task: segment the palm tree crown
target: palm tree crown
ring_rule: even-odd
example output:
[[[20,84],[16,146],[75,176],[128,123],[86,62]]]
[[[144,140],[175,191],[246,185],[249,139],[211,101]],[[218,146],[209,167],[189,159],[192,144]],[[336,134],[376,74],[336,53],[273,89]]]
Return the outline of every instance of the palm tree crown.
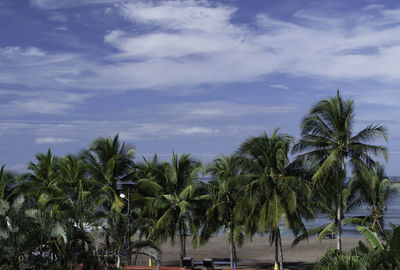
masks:
[[[302,196],[307,197],[310,189],[307,182],[296,176],[290,171],[288,153],[293,142],[293,137],[285,134],[278,134],[278,130],[274,130],[270,138],[266,133],[260,136],[251,138],[245,141],[239,148],[238,152],[244,170],[251,176],[252,180],[247,187],[247,192],[252,203],[251,211],[248,220],[254,224],[246,224],[261,232],[271,229],[270,242],[275,244],[275,264],[279,265],[279,269],[283,269],[283,259],[281,242],[279,225],[282,217],[285,217],[288,224],[295,233],[305,229],[301,221],[299,214],[299,207],[302,202],[309,201],[306,199],[302,199]]]
[[[373,140],[381,138],[387,140],[387,132],[384,126],[376,125],[370,125],[365,128],[355,135],[353,135],[354,118],[354,108],[352,100],[343,100],[337,90],[337,95],[331,98],[322,100],[312,107],[311,111],[303,120],[301,126],[301,138],[297,144],[293,147],[293,153],[298,153],[298,159],[309,159],[315,161],[319,166],[314,175],[313,178],[317,184],[321,184],[327,179],[329,174],[334,174],[339,184],[337,186],[338,203],[337,214],[338,223],[337,227],[338,237],[337,249],[341,249],[341,226],[342,212],[341,208],[342,200],[342,186],[345,179],[347,164],[347,160],[352,166],[352,167],[362,173],[366,172],[368,168],[374,166],[375,162],[372,156],[381,155],[387,160],[387,151],[385,147],[371,144],[368,144]]]

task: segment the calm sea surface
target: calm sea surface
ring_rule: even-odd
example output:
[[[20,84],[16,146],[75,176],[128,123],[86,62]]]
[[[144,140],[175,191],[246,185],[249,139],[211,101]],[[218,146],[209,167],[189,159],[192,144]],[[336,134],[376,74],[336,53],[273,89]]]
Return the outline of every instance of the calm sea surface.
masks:
[[[400,225],[400,193],[396,193],[393,197],[389,206],[385,214],[384,213],[385,228],[390,229],[390,222],[396,225]],[[305,224],[308,229],[314,228],[332,222],[332,221],[327,219],[326,216],[320,215],[315,220],[305,221]],[[349,236],[348,237],[360,236],[360,233],[356,232],[355,226],[348,225],[346,226],[342,226],[343,237]],[[345,215],[345,217],[360,216],[366,215],[368,214],[367,210],[367,206],[361,206],[361,207]],[[283,229],[283,235],[293,235],[290,231]]]

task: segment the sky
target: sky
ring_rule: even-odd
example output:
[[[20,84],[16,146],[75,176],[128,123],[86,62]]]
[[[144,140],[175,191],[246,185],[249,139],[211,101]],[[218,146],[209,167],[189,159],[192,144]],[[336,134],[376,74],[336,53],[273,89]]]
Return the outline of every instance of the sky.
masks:
[[[87,147],[98,137],[112,137],[118,133],[121,139],[136,148],[138,161],[155,153],[162,159],[169,160],[173,151],[190,154],[206,163],[218,155],[233,153],[244,139],[267,132],[269,134],[276,128],[299,139],[301,121],[313,105],[323,98],[334,96],[338,88],[343,98],[355,100],[355,133],[370,124],[384,124],[389,130],[389,143],[379,142],[389,148],[390,159],[386,166],[388,175],[400,176],[400,53],[400,5],[399,1],[338,0],[332,1],[294,0],[154,1],[130,0],[1,0],[0,8],[0,164],[5,164],[8,169],[23,171],[37,153],[45,152],[49,148],[58,155],[74,154]]]

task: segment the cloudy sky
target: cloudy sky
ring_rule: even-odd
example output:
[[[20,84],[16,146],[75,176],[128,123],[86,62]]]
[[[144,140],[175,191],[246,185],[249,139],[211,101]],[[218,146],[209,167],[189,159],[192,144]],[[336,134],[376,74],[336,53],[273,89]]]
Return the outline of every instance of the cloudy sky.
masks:
[[[185,1],[95,0],[1,0],[0,8],[0,162],[15,170],[23,170],[36,153],[46,151],[49,147],[58,155],[78,152],[99,136],[106,137],[119,133],[121,138],[135,146],[138,158],[158,153],[161,158],[169,159],[172,151],[189,153],[207,162],[217,155],[231,153],[245,138],[278,128],[282,131],[298,137],[300,122],[312,105],[325,97],[333,96],[338,88],[344,97],[354,99],[356,107],[356,131],[369,124],[385,124],[390,132],[390,162],[386,165],[389,175],[400,175],[400,41],[400,5],[395,1],[339,0],[335,1],[263,0]]]

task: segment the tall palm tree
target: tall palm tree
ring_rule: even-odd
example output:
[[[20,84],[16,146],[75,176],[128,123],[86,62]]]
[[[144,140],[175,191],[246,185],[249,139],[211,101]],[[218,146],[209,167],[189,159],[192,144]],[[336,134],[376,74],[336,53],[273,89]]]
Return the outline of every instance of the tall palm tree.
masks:
[[[265,133],[260,136],[250,138],[241,144],[238,151],[243,169],[250,174],[252,180],[247,186],[247,192],[252,205],[248,220],[253,223],[253,228],[263,233],[270,229],[270,244],[275,244],[275,265],[278,265],[280,270],[283,270],[283,257],[280,230],[279,226],[282,218],[285,218],[287,223],[296,235],[300,231],[305,229],[300,217],[300,208],[301,204],[307,202],[311,189],[307,182],[292,172],[289,163],[288,153],[293,142],[293,137],[285,134],[278,134],[277,128],[270,137]]]
[[[381,155],[387,159],[387,151],[385,147],[371,144],[368,144],[373,140],[381,138],[387,140],[387,132],[384,126],[376,125],[370,125],[365,128],[353,136],[354,116],[353,100],[343,100],[337,90],[337,95],[331,98],[322,100],[312,107],[309,113],[303,120],[301,126],[301,138],[297,144],[293,147],[293,153],[299,154],[297,158],[315,160],[320,166],[313,176],[314,181],[321,183],[328,178],[328,174],[334,174],[337,182],[337,189],[336,193],[338,197],[337,204],[337,249],[342,249],[341,238],[342,202],[342,188],[345,178],[348,162],[361,173],[365,173],[375,163],[372,156]]]
[[[355,172],[353,177],[357,184],[363,199],[364,204],[368,205],[368,211],[371,213],[365,218],[368,222],[372,230],[382,235],[384,234],[384,223],[383,216],[395,192],[399,189],[400,185],[396,183],[391,182],[385,173],[385,168],[381,165],[378,162],[375,167],[367,174],[362,174]]]
[[[124,204],[123,200],[119,197],[117,183],[120,181],[124,181],[129,177],[134,164],[133,159],[135,155],[135,150],[130,146],[119,142],[118,134],[113,138],[98,138],[92,143],[89,149],[83,152],[82,156],[93,179],[99,182],[101,189],[108,197],[108,205],[111,209],[119,211],[121,210]]]
[[[209,208],[207,212],[207,219],[206,223],[212,228],[211,231],[217,231],[222,225],[228,233],[230,256],[230,263],[232,269],[237,261],[237,256],[236,251],[235,240],[240,240],[242,235],[240,230],[243,226],[243,222],[238,217],[237,212],[239,208],[239,202],[243,194],[244,188],[248,181],[248,177],[242,173],[239,165],[237,161],[237,157],[233,155],[221,156],[216,158],[206,171],[212,175],[214,179],[209,182],[208,185],[212,202],[212,207]]]
[[[153,215],[157,218],[154,230],[152,236],[157,239],[162,240],[166,240],[167,236],[171,238],[171,242],[175,243],[176,233],[179,237],[181,263],[186,254],[186,238],[189,233],[192,235],[195,246],[199,244],[199,235],[198,231],[199,217],[193,213],[197,210],[196,205],[209,198],[208,196],[201,193],[198,178],[201,167],[201,163],[193,159],[187,154],[182,154],[180,157],[174,152],[171,163],[163,163],[155,167],[155,172],[138,181],[139,188],[145,188],[152,193],[148,198],[149,207]]]

